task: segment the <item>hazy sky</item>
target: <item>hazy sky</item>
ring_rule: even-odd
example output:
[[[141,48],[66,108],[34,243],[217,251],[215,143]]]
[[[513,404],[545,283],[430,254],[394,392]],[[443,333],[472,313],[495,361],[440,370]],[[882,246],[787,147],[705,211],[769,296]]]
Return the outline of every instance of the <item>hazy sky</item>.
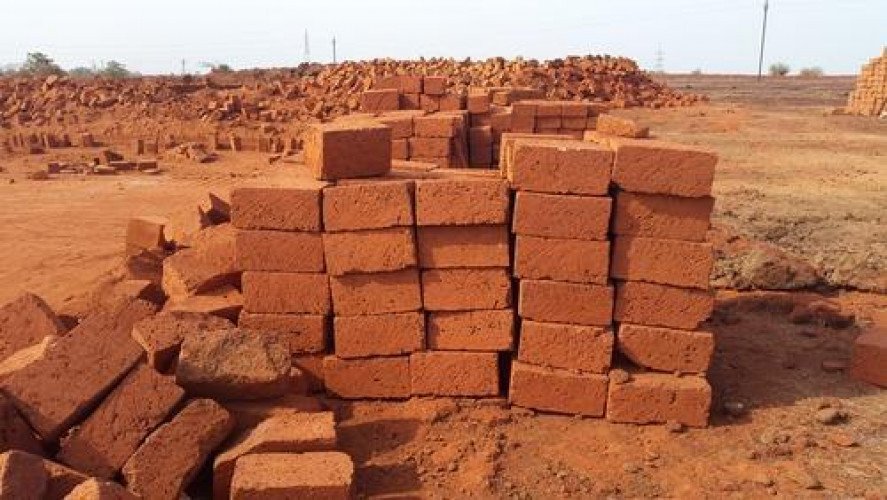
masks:
[[[225,62],[236,68],[296,65],[303,60],[305,28],[309,33],[311,59],[317,61],[332,61],[331,38],[338,39],[338,60],[382,57],[409,58],[438,56],[484,58],[495,55],[547,59],[571,54],[608,53],[632,57],[649,69],[657,69],[657,53],[661,47],[664,70],[673,72],[688,71],[751,73],[756,71],[763,0],[449,0],[434,2],[399,0],[241,0],[161,0],[141,1],[101,0],[8,0],[0,9],[0,64],[20,62],[30,50],[46,52],[65,68],[117,60],[142,73],[180,72],[183,58],[190,73],[201,70],[201,62]],[[887,0],[771,0],[766,63],[787,62],[794,70],[817,65],[829,73],[853,74],[870,58],[880,54],[887,41]]]

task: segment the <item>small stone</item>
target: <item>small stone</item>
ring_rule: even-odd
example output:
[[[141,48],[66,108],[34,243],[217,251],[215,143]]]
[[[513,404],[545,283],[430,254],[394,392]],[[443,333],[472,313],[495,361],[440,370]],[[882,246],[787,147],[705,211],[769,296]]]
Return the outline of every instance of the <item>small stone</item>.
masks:
[[[627,463],[623,465],[623,470],[627,473],[634,474],[640,472],[643,468],[637,464],[631,463]]]
[[[724,411],[729,415],[734,417],[738,417],[743,415],[747,412],[747,408],[745,404],[741,402],[737,401],[728,401],[723,403],[723,407]]]
[[[675,433],[675,434],[684,432],[685,428],[682,422],[674,420],[668,420],[665,424],[665,428],[671,433]]]
[[[829,435],[829,439],[835,444],[842,447],[852,447],[857,445],[858,443],[855,437],[845,432],[834,432]]]
[[[823,488],[821,481],[815,476],[811,473],[806,471],[802,471],[797,474],[796,479],[800,485],[804,488],[808,490],[819,490]]]
[[[631,379],[631,375],[627,371],[620,369],[614,369],[609,372],[609,378],[611,383],[618,384],[628,383]]]
[[[846,413],[840,410],[833,408],[825,408],[816,412],[815,417],[817,422],[827,425],[834,425],[844,421],[846,417]]]
[[[759,473],[754,475],[751,479],[754,483],[765,487],[769,487],[774,486],[775,482],[772,477],[765,473]]]

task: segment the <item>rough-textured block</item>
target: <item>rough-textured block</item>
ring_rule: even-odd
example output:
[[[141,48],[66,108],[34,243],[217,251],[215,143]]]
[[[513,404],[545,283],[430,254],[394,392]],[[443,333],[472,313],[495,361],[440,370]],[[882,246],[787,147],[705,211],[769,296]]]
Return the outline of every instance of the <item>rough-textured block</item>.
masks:
[[[559,282],[555,281],[521,280],[518,313],[522,318],[541,322],[562,323],[595,326],[608,326],[612,323],[613,300],[613,288],[608,286]]]
[[[410,366],[410,356],[384,357],[345,360],[334,356],[327,356],[323,363],[326,390],[332,395],[346,399],[375,398],[387,399],[408,398],[411,393]]]
[[[203,313],[173,312],[165,312],[144,319],[133,325],[131,337],[140,344],[146,353],[148,365],[161,372],[166,371],[174,362],[178,354],[182,342],[187,335],[200,331],[229,328],[234,326],[232,322],[226,319]]]
[[[624,191],[692,197],[710,196],[715,168],[719,157],[713,152],[693,147],[653,140],[614,139],[609,142],[616,149],[616,157],[613,169],[613,181]]]
[[[704,241],[710,225],[710,219],[714,201],[712,197],[689,198],[650,194],[632,193],[623,191],[616,194],[612,233],[622,235],[693,241]]]
[[[423,92],[428,95],[443,95],[446,90],[446,76],[425,76],[423,80]]]
[[[268,314],[241,312],[238,323],[241,329],[254,331],[274,339],[279,343],[286,347],[291,354],[316,353],[325,351],[329,320],[325,315],[307,314]]]
[[[249,187],[233,189],[231,193],[231,220],[233,225],[239,229],[295,231],[311,231],[316,232],[321,230],[321,184],[312,186],[282,187]]]
[[[418,272],[415,268],[400,271],[366,274],[354,274],[339,276],[331,276],[330,280],[334,309],[337,315],[353,315],[376,314],[415,311],[422,308],[421,289]]]
[[[17,450],[13,450],[0,454],[0,498],[12,500],[43,500],[48,488],[48,476],[43,464],[43,460],[37,456]]]
[[[506,225],[479,225],[477,226],[426,226],[417,228],[417,242],[419,267],[426,269],[432,268],[481,267],[508,267],[510,263],[509,236]]]
[[[402,313],[360,316],[337,316],[334,320],[334,336],[335,354],[341,358],[358,358],[376,356],[385,356],[406,354],[423,349],[425,342],[425,318],[421,312]]]
[[[414,353],[410,357],[410,366],[413,395],[422,395],[480,397],[499,395],[498,353],[462,352],[446,352],[438,351]]]
[[[40,343],[47,335],[62,335],[65,331],[64,326],[49,306],[40,297],[27,293],[0,307],[0,362],[20,350]]]
[[[234,420],[230,413],[212,400],[198,399],[190,402],[169,422],[161,426],[149,436],[127,462],[123,468],[123,476],[130,491],[147,500],[166,500],[178,498],[194,477],[211,452],[219,446],[233,429]]]
[[[614,321],[653,326],[658,326],[690,330],[696,328],[698,324],[708,318],[713,308],[713,295],[706,290],[682,288],[642,282],[624,282],[616,284],[616,294],[614,312]]]
[[[859,380],[882,387],[887,387],[887,329],[876,326],[860,335],[854,340],[853,352],[851,361],[850,372],[853,377]]]
[[[145,364],[134,368],[84,422],[75,428],[63,439],[57,456],[58,460],[94,477],[113,478],[150,432],[163,421],[184,396],[184,391],[169,377],[161,375]]]
[[[450,138],[446,137],[413,137],[408,140],[409,153],[410,157],[449,157],[450,153]]]
[[[412,227],[394,227],[383,229],[376,229],[330,233],[324,233],[323,238],[327,271],[334,276],[358,273],[374,273],[396,271],[417,266],[416,256],[415,239]]]
[[[414,113],[411,112],[405,113],[386,113],[376,118],[378,122],[391,127],[392,140],[402,140],[412,137],[413,133],[413,123]]]
[[[164,304],[163,313],[178,313],[207,314],[227,319],[235,322],[243,307],[243,297],[237,289],[231,286],[226,286],[202,295],[193,296],[178,300],[169,300]]]
[[[422,287],[424,308],[429,311],[462,311],[484,309],[503,309],[511,306],[511,283],[506,268],[460,268],[456,269],[435,269],[422,271]]]
[[[711,387],[703,377],[685,376],[678,377],[671,374],[652,373],[632,374],[630,381],[619,383],[611,383],[609,388],[606,419],[614,422],[644,424],[661,423],[676,421],[691,427],[705,427],[708,421],[711,398]]]
[[[391,128],[378,122],[358,120],[347,120],[327,123],[310,125],[303,135],[305,163],[316,179],[331,180],[346,178],[369,177],[382,175],[391,170]]]
[[[421,226],[434,225],[457,225],[506,224],[509,207],[508,184],[499,179],[467,178],[453,178],[449,179],[430,179],[416,181],[416,214],[417,224]]]
[[[139,254],[144,250],[154,250],[163,248],[166,243],[164,232],[168,220],[161,217],[134,217],[128,222],[125,240],[125,255],[130,256]]]
[[[267,498],[292,498],[346,500],[352,498],[352,483],[354,479],[354,466],[348,454],[338,452],[313,452],[304,454],[273,453],[249,455],[237,461],[231,485],[231,500],[251,500]]]
[[[493,310],[459,311],[429,313],[427,320],[428,324],[427,335],[428,348],[434,350],[473,351],[512,351],[514,344],[514,311],[510,309]]]
[[[242,279],[244,310],[249,312],[258,313],[328,314],[331,308],[330,303],[329,280],[327,274],[289,273],[251,272],[243,272]]]
[[[42,455],[43,451],[42,446],[36,438],[28,425],[23,419],[14,406],[6,397],[0,394],[0,454],[10,450],[18,450],[37,455]]]
[[[614,155],[612,151],[599,145],[581,141],[540,139],[517,139],[511,151],[512,157],[508,163],[510,169],[507,173],[513,189],[558,194],[604,195],[608,192]]]
[[[291,412],[272,417],[240,436],[229,448],[217,455],[213,464],[213,498],[221,500],[229,498],[231,480],[234,473],[235,463],[242,457],[254,454],[279,452],[284,453],[300,453],[336,450],[336,431],[334,415],[330,412],[298,413]]]
[[[645,368],[667,372],[688,373],[703,373],[709,369],[715,346],[714,336],[710,332],[681,330],[629,324],[625,323],[619,326],[617,338],[618,350],[627,358],[637,365]]]
[[[43,464],[48,476],[47,491],[45,497],[47,499],[58,499],[63,498],[76,488],[76,487],[90,479],[86,475],[50,460],[44,460]]]
[[[54,441],[75,422],[81,419],[99,398],[134,366],[143,354],[142,348],[129,337],[133,324],[155,312],[154,306],[143,301],[134,301],[110,311],[98,313],[88,317],[69,333],[52,344],[44,356],[0,381],[0,388],[19,410],[32,427],[47,441]],[[78,382],[75,384],[60,384],[60,380]]]
[[[236,421],[235,432],[240,433],[254,428],[266,420],[280,416],[320,412],[325,410],[325,405],[316,397],[294,394],[288,394],[279,398],[259,400],[226,401],[221,404],[233,415]]]
[[[235,243],[235,229],[228,224],[203,229],[194,246],[179,251],[163,260],[162,290],[172,299],[180,299],[193,295],[197,295],[227,285],[236,285],[239,270],[237,265]]]
[[[581,283],[607,284],[608,280],[610,243],[605,241],[542,238],[531,236],[517,236],[515,247],[515,259],[514,276],[522,279],[551,280]]]
[[[236,233],[235,241],[237,269],[241,271],[264,271],[287,272],[319,273],[324,271],[324,252],[323,241],[320,233],[307,232],[259,231],[241,230]]]
[[[601,114],[596,121],[596,131],[601,134],[611,135],[621,137],[639,139],[649,137],[649,127],[641,126],[635,121],[627,118],[617,117],[611,114]]]
[[[138,500],[139,497],[131,493],[122,486],[114,482],[91,478],[77,485],[68,495],[64,497],[64,500]]]
[[[414,224],[412,194],[413,186],[411,181],[380,181],[339,185],[326,188],[323,192],[323,215],[325,231],[339,231],[384,228],[398,226],[409,226]]]
[[[692,288],[708,289],[711,270],[714,261],[711,244],[706,243],[690,242],[638,237],[615,237],[613,245],[613,259],[610,275],[616,279],[628,281],[640,281]]]
[[[60,338],[54,335],[50,335],[43,338],[40,343],[17,351],[0,363],[0,380],[4,379],[21,370],[40,359],[44,358],[52,345]]]
[[[365,112],[377,112],[398,110],[400,101],[398,89],[374,89],[364,91],[360,97],[360,109]]]
[[[512,226],[514,234],[541,237],[589,240],[606,240],[609,228],[612,202],[610,197],[559,195],[526,192],[517,192],[515,199],[514,217]]]
[[[603,416],[607,398],[608,376],[598,374],[582,374],[567,370],[542,367],[514,361],[512,365],[509,395],[509,401],[515,405],[542,411],[599,417]]]
[[[259,399],[280,396],[289,391],[290,353],[285,346],[274,339],[257,332],[233,329],[191,333],[187,336],[182,345],[176,369],[176,382],[191,394],[221,399]]]
[[[613,332],[608,328],[599,327],[523,321],[521,327],[521,339],[518,356],[519,360],[530,364],[595,373],[605,373],[610,367],[613,352],[614,338]]]

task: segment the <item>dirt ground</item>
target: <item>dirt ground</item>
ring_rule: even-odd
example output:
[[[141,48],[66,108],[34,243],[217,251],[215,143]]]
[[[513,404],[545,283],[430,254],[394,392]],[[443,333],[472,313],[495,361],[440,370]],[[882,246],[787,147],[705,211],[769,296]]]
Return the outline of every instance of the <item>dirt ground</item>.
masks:
[[[887,491],[887,392],[853,381],[842,372],[854,337],[871,323],[887,324],[887,227],[882,220],[887,208],[887,122],[830,114],[845,100],[853,79],[756,81],[748,78],[669,76],[670,85],[713,95],[711,105],[673,110],[631,110],[624,112],[651,125],[656,136],[712,147],[722,155],[715,182],[717,201],[713,237],[720,251],[715,283],[724,287],[777,288],[818,287],[818,293],[738,292],[722,289],[710,327],[718,345],[710,380],[716,393],[711,427],[674,433],[661,426],[638,427],[509,409],[500,401],[462,401],[417,399],[404,403],[328,403],[341,417],[341,446],[358,462],[358,490],[368,498],[742,497],[883,498]],[[175,235],[196,226],[195,209],[209,190],[223,190],[251,178],[273,176],[286,164],[267,165],[266,155],[225,155],[214,164],[194,165],[162,160],[166,172],[158,176],[69,177],[36,182],[25,176],[59,154],[0,158],[0,282],[0,304],[28,289],[43,296],[63,313],[76,314],[86,291],[105,280],[120,258],[126,221],[133,215],[169,215]],[[853,326],[834,329],[820,322],[800,323],[790,314],[794,304],[822,298],[832,299],[857,318]],[[834,424],[819,423],[816,416],[834,408],[845,417]],[[63,158],[87,152],[65,152]]]

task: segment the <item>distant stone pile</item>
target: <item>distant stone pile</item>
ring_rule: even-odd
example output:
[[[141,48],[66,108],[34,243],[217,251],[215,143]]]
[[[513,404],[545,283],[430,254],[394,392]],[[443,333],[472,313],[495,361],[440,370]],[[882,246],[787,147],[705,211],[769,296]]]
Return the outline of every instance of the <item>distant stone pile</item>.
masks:
[[[867,116],[880,116],[887,112],[887,47],[881,56],[871,59],[862,69],[858,78],[855,90],[850,93],[847,109],[848,113]]]

